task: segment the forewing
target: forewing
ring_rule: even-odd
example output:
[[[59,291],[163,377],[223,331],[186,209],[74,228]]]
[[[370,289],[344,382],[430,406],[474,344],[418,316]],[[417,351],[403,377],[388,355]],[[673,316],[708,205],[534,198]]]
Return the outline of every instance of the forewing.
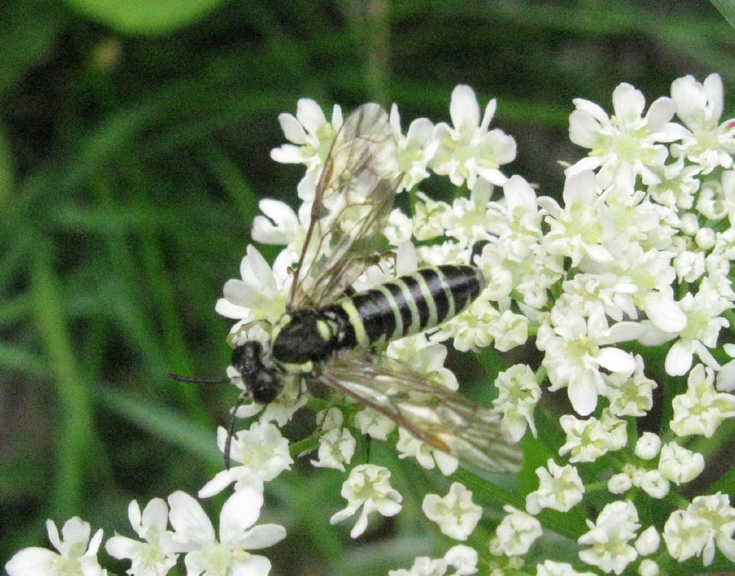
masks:
[[[500,428],[500,415],[475,403],[432,381],[425,373],[417,372],[404,363],[390,358],[357,353],[347,353],[337,357],[325,366],[319,375],[321,381],[381,413],[394,421],[421,441],[456,457],[462,462],[489,472],[514,472],[520,469],[522,462],[522,453],[518,445],[509,440]]]
[[[342,294],[367,267],[369,260],[367,256],[372,254],[392,208],[394,196],[401,179],[397,169],[396,146],[387,114],[378,104],[370,103],[360,107],[348,117],[335,137],[318,183],[305,242],[294,276],[290,300],[290,308],[318,307],[328,304]]]

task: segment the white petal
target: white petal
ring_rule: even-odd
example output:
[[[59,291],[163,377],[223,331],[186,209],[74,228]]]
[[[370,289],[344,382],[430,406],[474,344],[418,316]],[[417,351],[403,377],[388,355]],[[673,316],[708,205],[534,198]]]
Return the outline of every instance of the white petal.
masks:
[[[647,122],[647,127],[650,132],[656,132],[672,119],[676,110],[676,104],[669,97],[661,97],[652,103],[646,116]]]
[[[316,135],[319,130],[327,121],[325,116],[321,108],[314,100],[302,98],[298,101],[296,117],[309,134]]]
[[[597,403],[597,394],[598,392],[592,377],[588,375],[584,375],[571,381],[568,388],[568,396],[574,410],[582,416],[586,416],[590,414],[595,410]]]
[[[450,115],[453,125],[456,130],[461,132],[465,129],[476,129],[480,123],[480,110],[474,90],[470,87],[466,85],[459,85],[453,90],[450,103]]]
[[[106,542],[105,547],[106,552],[111,556],[117,559],[131,559],[138,556],[141,548],[141,542],[122,536],[113,536]]]
[[[190,495],[182,491],[176,491],[167,498],[170,508],[169,521],[176,532],[175,537],[176,543],[181,545],[177,551],[186,552],[203,544],[215,542],[215,533],[211,522],[199,503]]]
[[[230,576],[265,576],[271,571],[271,563],[268,558],[257,555],[251,555],[244,561],[233,564],[229,567],[228,574]]]
[[[641,118],[645,105],[645,97],[641,92],[628,83],[622,83],[615,88],[613,95],[613,106],[616,116],[623,126],[634,123]]]
[[[656,328],[664,332],[673,333],[679,333],[685,329],[688,321],[686,315],[672,299],[660,294],[658,295],[651,295],[646,298],[642,308]]]
[[[285,144],[277,148],[272,149],[270,153],[271,158],[275,161],[281,163],[299,164],[304,163],[307,159],[303,151],[300,147],[288,144]]]
[[[230,468],[219,472],[199,490],[198,495],[199,498],[209,498],[219,493],[232,483],[237,480],[236,473],[234,468]]]
[[[693,354],[680,340],[672,346],[667,355],[665,362],[665,369],[666,373],[672,376],[682,376],[690,369],[693,359]]]
[[[251,488],[246,488],[237,491],[224,503],[220,516],[220,542],[229,544],[240,540],[248,529],[258,520],[263,502],[263,495]]]
[[[570,141],[579,146],[590,149],[596,145],[596,136],[600,129],[599,123],[591,115],[584,111],[577,109],[570,114],[569,123],[569,135]]]
[[[278,116],[279,122],[286,138],[286,139],[295,144],[301,145],[306,144],[306,134],[302,125],[292,114],[283,113]]]
[[[5,568],[9,576],[57,576],[58,572],[55,565],[60,556],[51,551],[43,548],[35,547],[31,547],[22,550],[15,554],[5,566]]]
[[[253,527],[240,542],[243,549],[250,550],[255,550],[269,547],[283,540],[286,536],[286,531],[284,527],[276,524],[264,524]]]
[[[600,366],[614,373],[626,373],[631,374],[635,369],[636,365],[634,357],[628,352],[612,347],[607,347],[600,350],[597,358]]]
[[[165,501],[161,498],[153,498],[143,511],[142,520],[142,525],[145,530],[153,527],[159,533],[166,529],[168,522],[168,507]]]

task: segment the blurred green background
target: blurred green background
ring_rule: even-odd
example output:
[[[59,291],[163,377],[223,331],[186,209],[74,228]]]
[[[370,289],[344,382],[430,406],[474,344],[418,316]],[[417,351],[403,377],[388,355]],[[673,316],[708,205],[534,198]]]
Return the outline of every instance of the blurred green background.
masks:
[[[649,102],[668,93],[671,81],[686,74],[721,73],[731,102],[735,85],[735,35],[722,16],[705,0],[630,2],[570,1],[340,1],[301,0],[248,2],[220,0],[5,0],[0,8],[0,514],[0,563],[23,546],[46,545],[45,518],[61,522],[78,514],[111,536],[114,528],[130,536],[126,505],[182,489],[195,493],[224,463],[214,444],[215,425],[225,423],[235,390],[173,383],[166,372],[220,378],[230,356],[224,341],[230,322],[213,311],[225,280],[237,276],[259,197],[293,200],[302,168],[272,163],[268,152],[283,141],[276,115],[295,111],[298,97],[314,97],[328,112],[335,101],[347,109],[369,100],[399,104],[404,128],[418,115],[447,121],[450,94],[456,83],[469,83],[477,90],[482,108],[491,96],[499,99],[495,125],[516,137],[519,158],[505,170],[539,184],[542,194],[559,195],[563,179],[557,160],[575,160],[582,152],[567,141],[567,119],[576,96],[593,100],[609,110],[612,89],[624,80],[643,90]],[[421,516],[419,503],[430,482],[412,467],[400,468],[394,483],[404,494],[404,513],[355,543],[343,527],[329,527],[328,517],[344,505],[339,495],[343,474],[300,466],[269,486],[263,520],[286,525],[288,540],[267,552],[277,574],[385,574],[388,568],[409,567],[416,554],[440,554],[448,547]],[[107,564],[122,574],[125,565]]]

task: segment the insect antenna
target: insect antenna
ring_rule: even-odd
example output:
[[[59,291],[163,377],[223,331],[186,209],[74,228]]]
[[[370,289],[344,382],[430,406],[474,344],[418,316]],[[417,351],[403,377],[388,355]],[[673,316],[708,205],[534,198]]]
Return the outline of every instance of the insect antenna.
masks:
[[[167,373],[168,377],[180,382],[191,383],[214,384],[227,384],[231,381],[227,378],[219,379],[206,379],[194,377],[188,377],[182,376],[172,373]]]
[[[230,456],[232,440],[235,432],[234,430],[235,424],[236,412],[244,403],[249,398],[245,395],[241,395],[233,409],[231,417],[224,449],[225,465],[228,471],[230,468],[231,460]]]

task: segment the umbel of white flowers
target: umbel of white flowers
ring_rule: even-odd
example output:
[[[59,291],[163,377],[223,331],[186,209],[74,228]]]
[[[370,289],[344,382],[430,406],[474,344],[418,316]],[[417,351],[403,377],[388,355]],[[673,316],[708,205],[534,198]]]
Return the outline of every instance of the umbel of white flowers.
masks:
[[[735,511],[728,496],[719,492],[669,496],[701,475],[708,460],[687,440],[698,436],[697,449],[706,451],[726,419],[735,417],[735,345],[718,343],[721,329],[730,326],[735,299],[731,261],[735,260],[735,120],[723,120],[724,96],[720,76],[710,75],[702,84],[689,75],[673,82],[670,96],[657,99],[647,108],[642,92],[625,83],[613,91],[613,113],[579,98],[570,117],[570,139],[588,154],[568,167],[561,203],[539,195],[521,175],[507,175],[500,169],[516,157],[515,140],[491,125],[497,104],[492,99],[483,112],[471,87],[458,85],[451,96],[451,124],[417,118],[403,133],[397,106],[390,111],[396,163],[403,176],[396,191],[411,191],[411,213],[393,209],[382,232],[394,253],[366,271],[353,286],[358,291],[429,265],[470,263],[480,268],[487,280],[483,293],[463,312],[434,331],[390,342],[384,355],[427,375],[435,386],[456,391],[458,380],[444,365],[449,341],[458,351],[509,350],[530,341],[544,355],[540,369],[519,363],[498,374],[493,405],[509,438],[537,437],[534,409],[544,395],[566,393],[573,411],[560,416],[557,429],[537,440],[552,457],[535,470],[538,487],[505,504],[502,518],[484,514],[473,492],[458,479],[458,460],[421,442],[373,409],[338,401],[317,416],[319,445],[311,464],[345,473],[342,494],[347,506],[332,512],[331,523],[357,518],[349,534],[356,539],[368,529],[371,517],[399,515],[405,502],[388,469],[379,463],[354,463],[357,434],[393,445],[399,456],[452,479],[441,494],[426,494],[421,509],[442,534],[459,542],[437,558],[418,556],[410,568],[391,571],[391,576],[452,575],[522,573],[549,576],[634,573],[657,576],[663,564],[686,575],[718,561],[725,573],[735,559]],[[307,400],[299,385],[285,388],[278,400],[268,406],[246,403],[235,414],[251,421],[229,444],[233,467],[218,474],[199,491],[200,499],[234,488],[220,515],[219,539],[198,501],[181,492],[150,502],[142,512],[134,501],[128,513],[137,539],[114,535],[104,546],[111,556],[131,561],[129,575],[166,575],[182,554],[188,575],[268,574],[271,562],[256,552],[284,538],[284,527],[258,524],[265,486],[294,464],[281,429]],[[306,172],[298,187],[298,209],[272,199],[261,200],[251,235],[256,242],[284,247],[271,266],[252,245],[240,263],[240,279],[229,280],[215,310],[234,321],[230,337],[267,338],[253,333],[262,322],[278,323],[290,298],[293,266],[302,252],[318,182],[333,141],[344,122],[340,106],[334,106],[329,120],[313,100],[301,99],[296,114],[278,117],[288,142],[272,151],[274,161],[304,164]],[[103,534],[76,517],[65,524],[60,538],[55,523],[48,521],[49,538],[56,552],[39,548],[22,549],[5,566],[10,576],[96,575],[104,573],[97,560]],[[597,509],[575,541],[552,533],[565,529],[540,514],[544,509],[581,514]],[[419,189],[425,179],[446,177],[458,190],[452,202],[431,198]],[[666,416],[658,431],[639,432],[638,421],[653,411]],[[482,477],[473,478],[486,494],[504,493]],[[596,489],[596,507],[582,506],[589,488]],[[230,366],[227,377],[242,388],[242,374]],[[224,451],[228,434],[220,428],[217,442]],[[654,389],[664,386],[675,393],[654,396]],[[548,536],[555,546],[534,545]],[[653,522],[652,507],[666,520]],[[666,382],[650,377],[666,373]],[[666,360],[655,365],[662,349]],[[492,533],[484,542],[477,534]]]

